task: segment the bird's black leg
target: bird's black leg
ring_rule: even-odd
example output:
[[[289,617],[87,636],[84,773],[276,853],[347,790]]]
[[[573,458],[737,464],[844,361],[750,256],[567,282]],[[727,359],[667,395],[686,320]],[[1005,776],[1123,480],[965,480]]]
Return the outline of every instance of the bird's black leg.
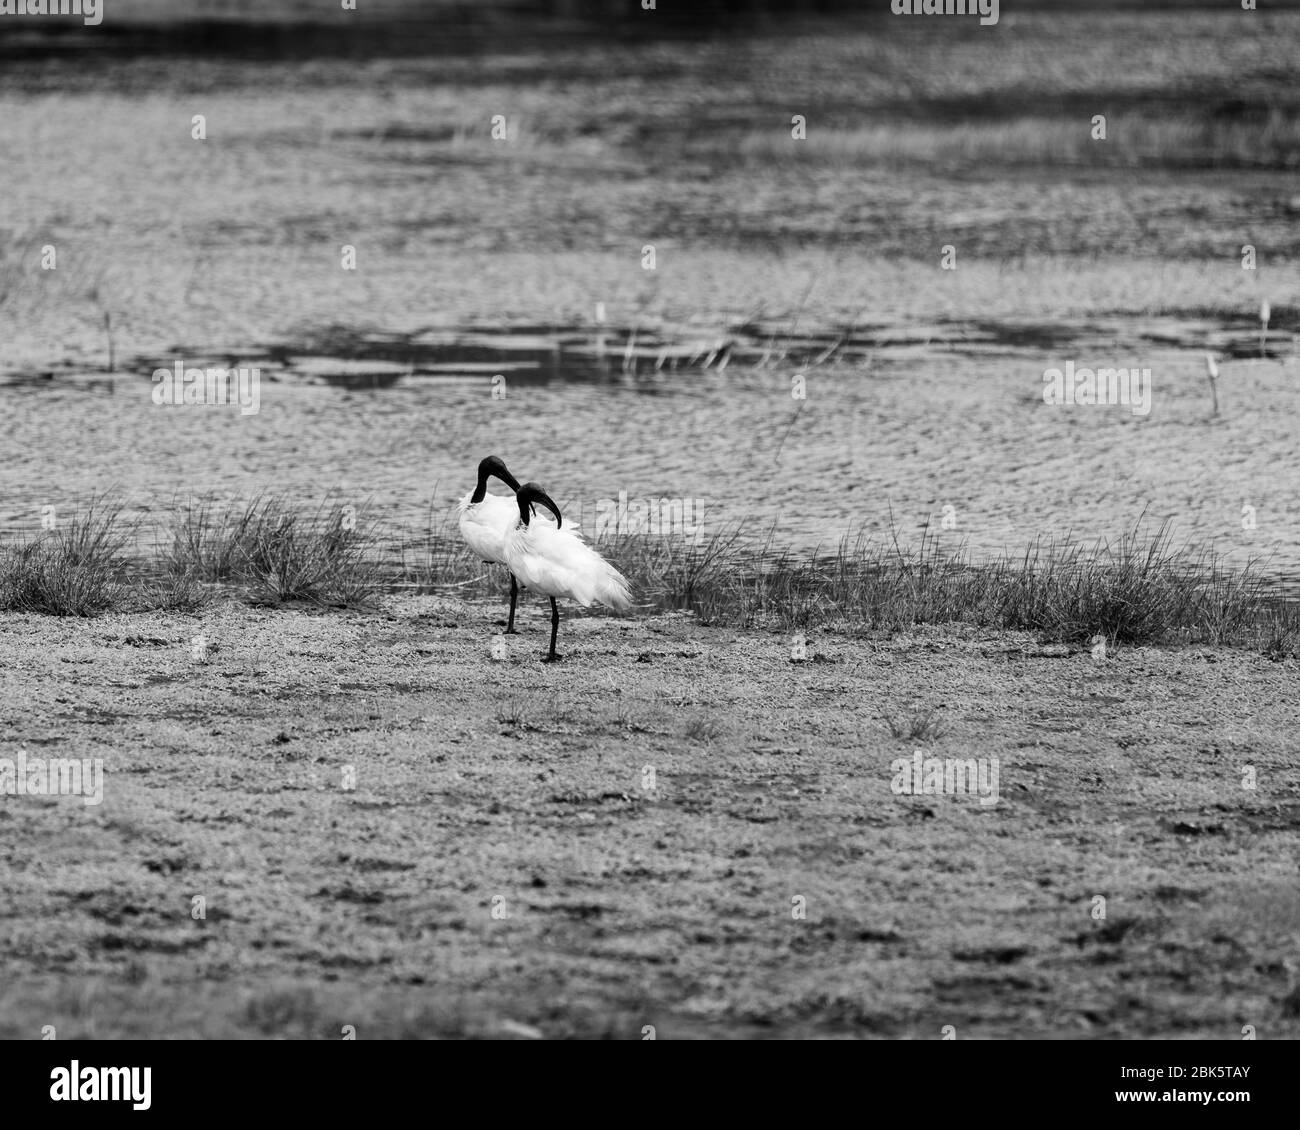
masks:
[[[505,634],[517,634],[514,625],[518,589],[516,577],[511,573],[511,598],[509,616]]]
[[[555,650],[556,639],[558,630],[559,618],[558,608],[554,597],[550,597],[552,609],[552,627],[549,654],[544,658],[544,662],[551,662],[560,659]]]

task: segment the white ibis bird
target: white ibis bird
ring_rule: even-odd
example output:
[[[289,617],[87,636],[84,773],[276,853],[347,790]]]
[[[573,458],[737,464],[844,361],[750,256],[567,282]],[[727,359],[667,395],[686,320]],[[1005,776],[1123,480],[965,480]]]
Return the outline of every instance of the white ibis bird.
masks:
[[[550,597],[552,616],[550,647],[544,661],[550,662],[559,659],[555,649],[559,618],[556,597],[566,597],[585,607],[597,602],[616,610],[626,609],[631,603],[626,579],[586,543],[577,529],[564,526],[559,508],[537,483],[529,482],[518,489],[516,496],[517,520],[504,539],[504,555],[507,566],[524,587]],[[535,518],[538,503],[555,515],[555,523]]]
[[[515,498],[487,493],[488,477],[497,477],[515,492],[521,486],[500,458],[490,455],[479,462],[476,489],[459,501],[459,529],[465,541],[487,563],[504,563],[504,537],[518,521]],[[511,574],[511,598],[506,634],[515,634],[514,624],[518,589],[516,578]]]

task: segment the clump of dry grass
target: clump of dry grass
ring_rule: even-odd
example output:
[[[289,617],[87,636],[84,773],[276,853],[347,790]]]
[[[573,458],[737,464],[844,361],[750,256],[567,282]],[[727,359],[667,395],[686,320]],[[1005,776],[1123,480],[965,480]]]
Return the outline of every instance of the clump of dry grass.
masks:
[[[944,728],[938,717],[938,707],[931,707],[917,710],[905,717],[886,712],[882,716],[888,727],[892,737],[918,741],[934,740],[942,735]]]
[[[1279,661],[1291,656],[1300,656],[1300,603],[1275,601],[1269,603],[1264,619],[1262,632],[1263,654],[1268,658]]]
[[[249,584],[257,597],[271,604],[300,599],[329,605],[356,606],[370,602],[380,582],[375,558],[376,522],[353,508],[323,502],[310,516],[296,512],[282,499],[257,496],[241,508],[229,507],[219,513],[210,501],[190,502],[171,527],[170,546],[163,557],[166,572],[212,580]]]
[[[166,573],[158,578],[144,581],[139,589],[137,611],[156,610],[190,613],[199,612],[211,603],[212,591],[192,572]]]
[[[121,519],[122,505],[103,496],[93,496],[84,510],[28,542],[0,553],[0,608],[11,611],[34,612],[60,616],[90,616],[120,606],[129,591],[125,581],[126,563],[123,552],[130,536]]]
[[[445,507],[431,501],[428,524],[423,534],[413,537],[406,531],[398,542],[399,561],[396,577],[390,577],[391,587],[419,592],[441,592],[454,588],[462,596],[499,594],[503,582],[508,586],[508,577],[502,568],[492,568],[478,558],[459,535],[456,516]]]
[[[1138,643],[1177,639],[1219,644],[1240,640],[1250,633],[1264,606],[1265,585],[1248,570],[1227,570],[1213,554],[1175,546],[1165,526],[1149,536],[1137,525],[1114,541],[1088,546],[1065,539],[1039,539],[1021,556],[975,565],[963,551],[942,552],[935,538],[923,536],[916,550],[873,544],[862,538],[842,541],[835,551],[800,557],[783,550],[772,554],[766,544],[710,560],[704,572],[691,574],[691,587],[652,588],[644,594],[661,607],[691,607],[705,619],[791,630],[828,625],[844,631],[902,630],[916,624],[964,622],[1005,629],[1034,631],[1051,640],[1081,642],[1100,634],[1119,643]]]
[[[689,740],[707,744],[712,743],[723,734],[723,727],[716,719],[705,716],[696,716],[688,719],[683,727],[683,734]]]
[[[676,536],[663,537],[641,534],[620,534],[593,538],[593,545],[625,574],[632,586],[637,602],[661,610],[691,609],[707,619],[724,617],[732,605],[735,565],[744,558],[744,528],[742,523],[734,523],[719,529],[707,538]]]

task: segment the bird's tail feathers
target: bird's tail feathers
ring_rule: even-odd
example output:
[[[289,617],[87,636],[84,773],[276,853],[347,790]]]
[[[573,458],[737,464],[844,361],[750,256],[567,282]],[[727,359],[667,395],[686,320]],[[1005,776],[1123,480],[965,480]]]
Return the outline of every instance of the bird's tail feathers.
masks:
[[[619,611],[625,610],[631,606],[631,596],[629,586],[625,577],[610,565],[607,575],[604,579],[597,593],[597,599],[606,606]]]

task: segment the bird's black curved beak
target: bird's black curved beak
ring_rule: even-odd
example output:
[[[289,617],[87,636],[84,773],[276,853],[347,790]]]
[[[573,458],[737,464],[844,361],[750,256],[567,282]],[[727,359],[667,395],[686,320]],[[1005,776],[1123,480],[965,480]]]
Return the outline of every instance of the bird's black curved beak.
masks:
[[[558,506],[542,488],[539,484],[530,481],[518,489],[517,496],[521,522],[527,527],[531,515],[536,513],[536,505],[541,504],[555,516],[557,529],[562,528],[562,516]]]

